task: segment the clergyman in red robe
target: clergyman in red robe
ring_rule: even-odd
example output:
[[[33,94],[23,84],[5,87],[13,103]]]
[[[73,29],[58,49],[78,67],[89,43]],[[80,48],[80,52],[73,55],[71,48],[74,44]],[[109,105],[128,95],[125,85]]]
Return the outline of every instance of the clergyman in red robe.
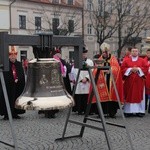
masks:
[[[101,70],[97,81],[97,87],[101,103],[103,111],[103,113],[107,115],[112,118],[114,118],[119,108],[117,97],[115,92],[113,83],[112,82],[112,76],[110,76],[110,74],[109,70]],[[115,56],[113,56],[110,52],[110,46],[106,43],[105,43],[101,45],[102,53],[102,54],[99,59],[100,60],[105,62],[101,65],[104,66],[110,66],[110,68],[111,68],[115,83],[116,83],[116,87],[118,91],[119,97],[121,102],[123,102],[123,85],[121,73],[120,67],[118,62]],[[97,73],[97,71],[99,70],[95,69],[93,71],[93,76],[95,77]],[[92,103],[96,103],[96,99],[95,94],[92,99]],[[90,95],[92,90],[92,86],[91,86],[89,95]]]
[[[143,116],[145,113],[145,82],[146,76],[148,69],[148,67],[144,59],[139,57],[139,50],[136,48],[132,48],[131,53],[131,57],[127,59],[124,60],[121,66],[122,73],[124,82],[124,96],[125,100],[124,109],[125,116],[130,116],[135,113],[138,117],[143,117]]]
[[[146,77],[145,86],[145,97],[146,107],[145,107],[147,111],[147,106],[148,100],[150,96],[150,49],[147,49],[146,53],[146,57],[144,59],[146,62],[148,66],[148,73]],[[148,112],[149,114],[150,112],[150,105],[149,103]]]

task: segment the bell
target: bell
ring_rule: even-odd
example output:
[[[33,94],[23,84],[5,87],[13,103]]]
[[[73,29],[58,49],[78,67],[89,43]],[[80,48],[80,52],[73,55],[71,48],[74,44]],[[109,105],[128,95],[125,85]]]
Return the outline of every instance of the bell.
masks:
[[[74,101],[72,97],[66,90],[64,86],[63,79],[61,74],[60,63],[59,61],[53,58],[48,58],[50,59],[44,58],[40,58],[42,59],[34,59],[30,61],[29,62],[28,67],[27,80],[24,91],[21,95],[16,101],[16,105],[15,107],[19,109],[30,110],[46,110],[63,109],[65,108],[74,106]]]

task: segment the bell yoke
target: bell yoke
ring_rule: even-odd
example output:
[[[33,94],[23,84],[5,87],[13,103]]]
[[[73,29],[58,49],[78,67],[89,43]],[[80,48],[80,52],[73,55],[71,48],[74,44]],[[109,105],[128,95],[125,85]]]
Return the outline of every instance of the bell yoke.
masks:
[[[78,69],[82,67],[81,61],[82,63],[81,57],[83,45],[83,41],[82,37],[77,37],[57,36],[53,36],[52,33],[44,33],[37,35],[14,35],[10,34],[10,35],[6,32],[0,32],[0,37],[1,43],[0,48],[4,51],[0,51],[0,65],[3,69],[3,71],[7,71],[9,69],[8,56],[7,50],[10,45],[23,46],[32,46],[34,55],[35,55],[35,59],[29,61],[28,67],[27,80],[24,91],[21,95],[16,101],[16,108],[27,110],[45,110],[62,109],[67,107],[71,107],[74,105],[74,101],[71,95],[69,95],[64,87],[60,70],[60,62],[53,58],[53,47],[58,46],[73,46],[74,48],[75,65]]]
[[[60,64],[61,66],[60,61],[59,61],[54,58],[49,57],[53,57],[54,51],[53,53],[52,42],[52,36],[48,36],[48,46],[43,45],[47,35],[40,35],[40,41],[41,45],[37,47],[38,46],[33,46],[33,52],[35,56],[36,59],[29,61],[28,67],[27,78],[27,82],[24,91],[20,97],[16,100],[16,108],[27,110],[50,110],[63,109],[65,108],[74,106],[74,102],[73,98],[66,90],[63,81],[61,73]]]

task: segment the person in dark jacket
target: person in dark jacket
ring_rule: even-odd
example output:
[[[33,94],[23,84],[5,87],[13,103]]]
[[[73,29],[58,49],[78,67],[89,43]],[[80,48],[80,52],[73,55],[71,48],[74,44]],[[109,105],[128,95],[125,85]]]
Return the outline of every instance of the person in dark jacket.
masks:
[[[9,71],[7,71],[3,72],[5,82],[6,86],[6,90],[8,95],[8,98],[12,115],[12,117],[16,119],[20,119],[20,116],[17,114],[22,114],[26,112],[24,110],[20,110],[15,108],[15,103],[16,99],[20,96],[24,89],[25,83],[25,77],[23,67],[21,62],[17,61],[17,52],[14,46],[11,46],[9,53]],[[3,116],[4,116],[4,120],[8,120],[8,113],[6,107],[5,100],[1,83],[0,84],[0,115]]]
[[[61,58],[61,50],[60,49],[56,49],[55,52],[54,56],[53,57],[58,60],[59,60],[61,64],[60,63],[61,67],[61,71],[64,83],[64,85],[68,93],[71,95],[71,87],[70,83],[69,74],[71,71],[71,65],[65,61],[65,60]]]

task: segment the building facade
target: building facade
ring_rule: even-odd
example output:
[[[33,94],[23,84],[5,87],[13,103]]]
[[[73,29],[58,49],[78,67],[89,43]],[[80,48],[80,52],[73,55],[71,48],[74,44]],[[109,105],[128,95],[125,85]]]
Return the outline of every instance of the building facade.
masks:
[[[9,15],[9,2],[4,0],[1,0],[0,3],[0,21],[1,19],[0,24],[0,32],[5,31],[9,31],[9,25],[10,23],[9,18],[10,20]]]
[[[111,45],[111,49],[115,55],[118,48],[118,33],[119,33],[117,24],[115,24],[115,19],[117,15],[117,11],[115,1],[117,0],[54,0],[2,0],[0,2],[0,16],[1,20],[3,20],[0,24],[0,31],[7,31],[11,34],[31,35],[40,33],[45,32],[53,31],[54,35],[78,36],[82,36],[85,44],[88,49],[88,55],[91,59],[92,57],[99,52],[101,41],[109,43]],[[18,59],[21,60],[25,58],[31,59],[34,57],[32,51],[32,47],[28,46],[17,46],[18,52]],[[62,47],[62,54],[63,58],[69,61],[73,59],[73,47]],[[137,44],[140,49],[144,48],[146,44],[145,41],[146,37],[149,36],[149,26],[143,28],[143,31],[137,36],[142,37],[143,41]],[[127,32],[132,28],[128,28],[129,23],[125,17],[125,21],[121,27],[120,34],[121,38],[123,39],[127,36]],[[131,0],[124,0],[129,3],[122,5],[127,8],[128,16],[132,16],[134,14],[129,11],[135,9],[130,1]],[[134,13],[135,17],[133,18],[138,18]],[[110,36],[105,38],[107,34]],[[135,35],[133,33],[133,40]],[[124,14],[121,11],[120,14]],[[113,33],[111,36],[111,31]],[[129,46],[125,45],[124,47]],[[108,25],[105,27],[104,25]],[[135,0],[133,1],[139,1]]]
[[[11,26],[11,34],[32,35],[37,34],[43,32],[48,32],[53,31],[53,34],[56,35],[77,36],[77,35],[82,36],[82,28],[83,30],[82,23],[82,7],[83,5],[81,0],[75,0],[77,1],[71,0],[25,0],[23,1],[14,1],[14,2],[11,6],[11,15],[12,19]],[[18,46],[17,48],[19,52],[18,59],[22,60],[22,59],[26,58],[31,59],[34,57],[32,51],[32,47],[28,46]],[[73,58],[73,48],[71,47],[63,47],[62,50],[62,57],[68,61]]]

